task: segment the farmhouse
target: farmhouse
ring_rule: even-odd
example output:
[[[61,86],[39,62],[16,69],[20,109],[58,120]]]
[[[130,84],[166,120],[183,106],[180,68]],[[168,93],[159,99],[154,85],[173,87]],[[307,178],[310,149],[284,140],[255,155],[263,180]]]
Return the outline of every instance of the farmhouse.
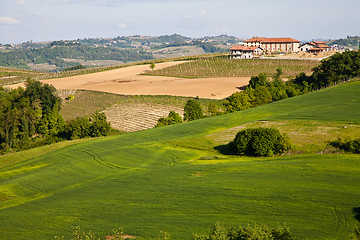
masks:
[[[299,50],[300,41],[297,40],[292,38],[270,38],[258,37],[254,37],[245,41],[246,46],[250,47],[254,46],[256,47],[260,47],[264,52],[269,53],[283,53],[298,52]]]
[[[328,52],[330,49],[331,48],[324,43],[326,42],[320,41],[313,41],[301,45],[300,47],[300,51],[304,52],[317,53],[324,52]]]
[[[251,58],[258,57],[262,54],[263,50],[259,47],[251,46],[250,47],[246,46],[234,46],[230,48],[230,58],[235,59],[247,59]]]

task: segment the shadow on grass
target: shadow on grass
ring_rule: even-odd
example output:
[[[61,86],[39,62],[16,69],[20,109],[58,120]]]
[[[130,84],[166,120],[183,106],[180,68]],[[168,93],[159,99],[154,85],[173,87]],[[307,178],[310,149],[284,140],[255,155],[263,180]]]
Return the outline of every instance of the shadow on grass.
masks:
[[[220,145],[213,148],[221,154],[226,155],[237,155],[236,153],[236,149],[234,143],[235,142],[231,142],[229,143],[224,145]]]
[[[360,222],[360,207],[356,207],[358,208],[353,208],[353,212],[355,213],[355,219]]]

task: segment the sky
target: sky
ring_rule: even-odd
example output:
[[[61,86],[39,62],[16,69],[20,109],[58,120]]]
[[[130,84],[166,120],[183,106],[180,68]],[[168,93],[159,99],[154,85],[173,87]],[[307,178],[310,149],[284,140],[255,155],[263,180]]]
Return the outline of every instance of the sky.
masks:
[[[71,40],[81,38],[94,38],[101,37],[105,38],[121,36],[142,35],[153,36],[176,34],[191,37],[214,36],[224,34],[244,38],[249,38],[254,36],[271,37],[291,37],[302,41],[314,39],[337,39],[360,35],[360,0],[304,0],[298,1],[286,0],[149,0],[0,0],[0,43],[20,43],[28,41],[38,42],[60,40]]]

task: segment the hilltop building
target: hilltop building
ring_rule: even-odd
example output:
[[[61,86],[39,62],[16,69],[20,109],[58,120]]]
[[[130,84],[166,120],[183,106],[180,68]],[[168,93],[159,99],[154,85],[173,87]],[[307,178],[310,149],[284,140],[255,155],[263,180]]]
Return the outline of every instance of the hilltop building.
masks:
[[[304,52],[317,53],[326,52],[330,51],[330,47],[326,45],[326,43],[322,41],[314,41],[310,42],[303,44],[299,47],[300,49],[300,51]]]
[[[229,57],[233,59],[247,59],[256,57],[260,57],[262,55],[263,51],[260,47],[250,46],[251,47],[245,46],[234,46],[230,48],[230,55]]]
[[[254,37],[245,41],[246,46],[252,46],[259,47],[266,53],[287,53],[298,52],[299,50],[300,41],[297,40],[292,38],[270,38],[258,37]]]
[[[265,53],[286,53],[299,52],[300,41],[292,38],[270,38],[258,37],[254,37],[249,39],[244,42],[245,46],[234,46],[230,48],[230,53],[229,57],[234,59],[249,58],[259,57]]]

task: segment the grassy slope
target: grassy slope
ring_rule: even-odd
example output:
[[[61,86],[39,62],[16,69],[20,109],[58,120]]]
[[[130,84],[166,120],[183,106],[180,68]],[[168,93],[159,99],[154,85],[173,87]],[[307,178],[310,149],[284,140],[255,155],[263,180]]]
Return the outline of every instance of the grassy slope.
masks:
[[[0,238],[11,239],[51,239],[55,235],[65,235],[69,238],[71,226],[80,224],[83,229],[93,230],[98,235],[110,232],[112,228],[123,226],[126,233],[147,237],[157,237],[160,229],[170,233],[174,239],[190,239],[192,232],[205,232],[209,224],[219,221],[229,224],[261,223],[271,225],[286,222],[296,236],[312,239],[345,239],[357,222],[354,209],[360,207],[360,156],[348,154],[336,155],[305,155],[264,158],[251,158],[220,155],[211,148],[205,137],[244,124],[260,120],[275,121],[291,120],[296,121],[325,121],[329,124],[348,123],[359,125],[360,121],[359,101],[360,97],[360,81],[241,112],[183,124],[79,143],[14,164],[9,163],[0,169],[0,213],[1,219]],[[1,157],[0,161],[9,161],[10,155]],[[223,159],[215,159],[214,154]]]

